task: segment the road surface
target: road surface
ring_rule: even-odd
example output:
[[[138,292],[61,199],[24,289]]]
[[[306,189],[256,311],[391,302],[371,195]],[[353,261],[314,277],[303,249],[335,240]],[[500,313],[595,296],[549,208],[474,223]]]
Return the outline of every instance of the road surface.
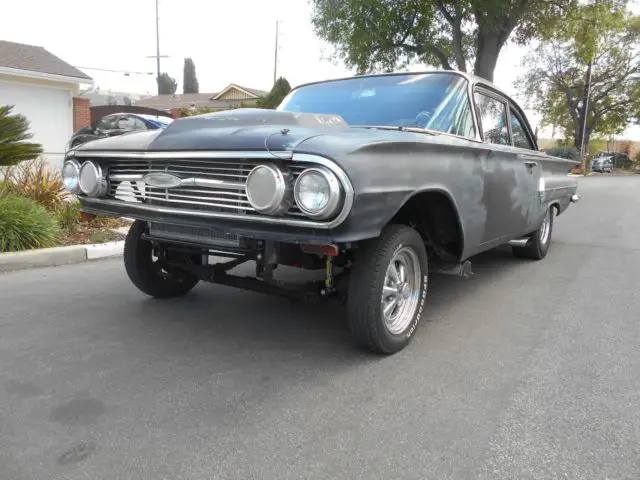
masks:
[[[386,359],[364,354],[352,346],[341,309],[332,305],[310,309],[271,297],[202,283],[186,298],[162,302],[146,298],[130,285],[119,259],[0,275],[0,480],[47,479],[393,479],[639,479],[640,470],[640,177],[597,176],[579,180],[583,200],[557,219],[550,253],[544,262],[517,260],[505,248],[475,258],[473,279],[432,276],[426,318],[408,349]]]

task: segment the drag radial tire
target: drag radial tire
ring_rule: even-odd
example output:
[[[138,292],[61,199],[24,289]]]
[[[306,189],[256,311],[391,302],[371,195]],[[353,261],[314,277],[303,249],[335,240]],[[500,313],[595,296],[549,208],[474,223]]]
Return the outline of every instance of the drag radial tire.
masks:
[[[551,243],[554,217],[555,207],[551,206],[547,211],[538,229],[531,234],[531,238],[525,247],[512,247],[513,254],[517,257],[522,258],[528,258],[538,260],[545,258],[549,249]]]
[[[368,350],[382,354],[393,354],[403,349],[409,342],[420,320],[427,292],[428,264],[426,249],[421,236],[413,229],[404,225],[392,225],[385,227],[380,237],[364,242],[356,252],[354,265],[350,274],[347,301],[348,320],[352,334],[357,343]]]
[[[125,240],[124,253],[124,262],[126,271],[133,284],[144,293],[156,298],[167,298],[185,295],[198,283],[198,278],[187,272],[176,271],[168,272],[162,269],[153,256],[152,242],[142,239],[142,234],[146,232],[146,223],[137,219],[132,225]]]

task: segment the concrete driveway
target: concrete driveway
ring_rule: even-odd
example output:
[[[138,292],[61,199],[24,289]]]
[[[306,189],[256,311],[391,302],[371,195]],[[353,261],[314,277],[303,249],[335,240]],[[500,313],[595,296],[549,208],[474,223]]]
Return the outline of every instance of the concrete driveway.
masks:
[[[327,305],[310,309],[272,297],[203,284],[182,300],[153,301],[132,288],[118,260],[0,275],[0,479],[324,479],[639,479],[640,471],[640,177],[597,176],[579,179],[583,200],[557,219],[552,250],[543,262],[522,261],[499,249],[474,259],[475,277],[468,279],[433,276],[426,318],[409,348],[394,357],[382,358],[364,354],[352,346],[341,308]]]

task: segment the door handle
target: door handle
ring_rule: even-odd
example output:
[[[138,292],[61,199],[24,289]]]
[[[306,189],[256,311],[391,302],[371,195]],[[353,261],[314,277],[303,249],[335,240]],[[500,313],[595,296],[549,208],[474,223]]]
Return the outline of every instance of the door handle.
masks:
[[[532,168],[536,166],[537,166],[538,163],[534,161],[527,160],[523,162],[525,163],[525,164],[528,168]]]

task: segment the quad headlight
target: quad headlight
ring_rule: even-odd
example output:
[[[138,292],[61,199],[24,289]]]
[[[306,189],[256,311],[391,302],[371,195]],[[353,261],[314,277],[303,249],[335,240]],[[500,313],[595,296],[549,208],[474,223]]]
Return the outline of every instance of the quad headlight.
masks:
[[[342,192],[340,183],[335,174],[325,167],[318,166],[304,170],[298,177],[294,186],[294,196],[299,209],[307,216],[314,219],[326,219],[336,214],[342,202]]]
[[[73,194],[79,193],[79,184],[80,164],[75,160],[67,160],[64,164],[62,170],[62,178],[63,184],[66,190]]]
[[[292,182],[288,174],[277,167],[272,165],[259,165],[251,170],[247,178],[246,185],[246,191],[248,200],[251,206],[257,211],[264,214],[273,215],[280,215],[285,213],[292,206],[293,202],[291,187]]]
[[[95,197],[103,196],[107,193],[108,183],[104,174],[100,166],[92,161],[85,161],[82,165],[79,171],[78,180],[79,190],[88,196]]]

